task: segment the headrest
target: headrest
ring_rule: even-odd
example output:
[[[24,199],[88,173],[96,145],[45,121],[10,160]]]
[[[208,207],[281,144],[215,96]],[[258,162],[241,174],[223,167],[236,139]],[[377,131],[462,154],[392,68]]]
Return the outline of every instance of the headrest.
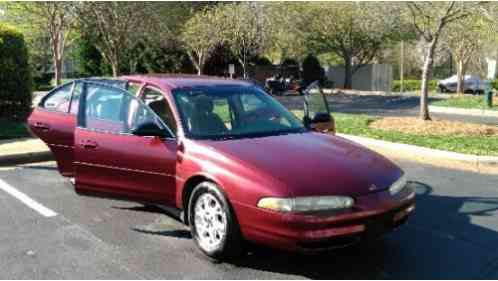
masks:
[[[195,103],[195,110],[199,112],[206,113],[211,113],[213,110],[213,106],[214,108],[213,102],[209,97],[205,96],[200,96],[196,98]]]

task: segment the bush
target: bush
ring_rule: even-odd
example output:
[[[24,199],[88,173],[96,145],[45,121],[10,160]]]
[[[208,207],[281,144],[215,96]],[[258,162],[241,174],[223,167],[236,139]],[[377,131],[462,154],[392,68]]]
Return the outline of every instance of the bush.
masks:
[[[491,87],[496,90],[498,90],[498,79],[495,79],[490,81],[491,83]]]
[[[303,61],[302,65],[303,71],[302,75],[303,81],[303,86],[305,87],[311,83],[317,80],[324,82],[325,80],[325,75],[324,70],[321,66],[319,60],[314,56],[310,54]]]
[[[419,91],[421,88],[421,80],[404,80],[403,83],[403,90],[406,91]],[[437,89],[437,80],[430,80],[428,84],[429,91],[436,91]],[[401,83],[400,80],[394,80],[392,86],[392,91],[395,92],[399,92]]]
[[[31,107],[33,83],[28,62],[28,52],[23,35],[7,25],[0,24],[0,114],[0,118],[18,119],[23,118],[29,113]]]

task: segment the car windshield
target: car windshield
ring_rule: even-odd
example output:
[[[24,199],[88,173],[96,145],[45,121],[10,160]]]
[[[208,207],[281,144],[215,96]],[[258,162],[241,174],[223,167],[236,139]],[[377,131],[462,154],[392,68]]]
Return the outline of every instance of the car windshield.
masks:
[[[294,133],[301,133],[307,131],[301,121],[280,104],[259,88],[252,86],[236,86],[224,87],[218,86],[216,87],[205,87],[186,90],[180,89],[173,91],[176,103],[179,109],[184,130],[187,137],[197,139],[224,139],[267,136]]]

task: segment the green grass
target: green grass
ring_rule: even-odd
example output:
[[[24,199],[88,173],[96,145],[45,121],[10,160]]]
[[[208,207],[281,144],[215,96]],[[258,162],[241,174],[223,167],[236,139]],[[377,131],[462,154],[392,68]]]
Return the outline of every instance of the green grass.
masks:
[[[469,109],[481,109],[498,110],[498,104],[495,103],[492,108],[488,108],[485,103],[484,96],[465,96],[463,97],[455,97],[437,101],[431,103],[431,105],[438,106],[447,107],[451,107]]]
[[[498,156],[498,137],[468,136],[452,136],[430,135],[419,135],[394,131],[389,131],[371,128],[368,125],[377,118],[375,117],[364,115],[333,113],[336,123],[337,132],[345,134],[360,136],[387,141],[414,145],[431,148],[467,154],[480,155],[491,155]],[[302,118],[302,112],[294,111],[295,115]]]
[[[28,131],[24,122],[17,121],[5,120],[0,119],[0,139],[8,139],[25,137],[29,137],[30,135]]]

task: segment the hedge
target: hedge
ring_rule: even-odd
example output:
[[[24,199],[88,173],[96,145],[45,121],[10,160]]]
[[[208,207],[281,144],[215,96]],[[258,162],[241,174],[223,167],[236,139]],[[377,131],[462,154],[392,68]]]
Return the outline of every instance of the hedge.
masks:
[[[420,90],[421,80],[404,80],[403,87],[405,92],[406,91],[415,91]],[[392,89],[393,92],[399,92],[400,88],[400,80],[393,80],[393,84]],[[430,80],[429,83],[429,90],[432,91],[437,91],[437,80]],[[493,89],[498,90],[498,79],[493,79],[495,80],[491,80],[491,85]]]
[[[493,89],[498,90],[498,79],[493,79],[495,80],[491,80],[491,85]]]
[[[0,111],[0,118],[17,119],[24,118],[29,112],[31,107],[32,93],[32,79],[28,62],[28,52],[23,35],[11,27],[0,24]]]
[[[421,89],[421,80],[404,80],[403,83],[403,90],[406,91],[417,91]],[[429,80],[428,87],[429,87],[429,91],[436,91],[437,89],[437,80]],[[393,81],[392,90],[394,92],[399,92],[401,83],[400,80],[395,80]]]

